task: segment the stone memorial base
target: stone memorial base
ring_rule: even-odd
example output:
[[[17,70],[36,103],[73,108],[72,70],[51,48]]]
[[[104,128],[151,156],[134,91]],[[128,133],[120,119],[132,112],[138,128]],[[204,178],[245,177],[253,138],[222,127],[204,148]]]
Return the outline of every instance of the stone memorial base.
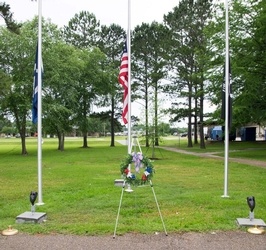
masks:
[[[21,214],[16,217],[16,223],[41,223],[44,219],[45,221],[47,217],[46,213],[38,212],[33,212],[35,213],[29,212],[25,212]]]
[[[254,219],[250,220],[249,218],[237,218],[237,222],[239,226],[253,226],[262,227],[266,227],[266,226],[265,222],[261,219]]]
[[[123,187],[124,181],[124,179],[117,179],[114,181],[114,185],[119,187]]]

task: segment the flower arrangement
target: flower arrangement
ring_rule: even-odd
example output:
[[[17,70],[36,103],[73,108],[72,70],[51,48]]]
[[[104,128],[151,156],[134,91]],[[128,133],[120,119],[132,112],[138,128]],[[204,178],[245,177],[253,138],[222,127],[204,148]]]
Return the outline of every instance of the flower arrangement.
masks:
[[[139,153],[133,152],[132,154],[128,154],[128,155],[121,164],[120,167],[121,173],[124,177],[126,181],[126,183],[134,185],[142,185],[151,180],[153,176],[154,172],[154,168],[152,164],[150,159],[144,156],[142,153],[138,152]],[[132,167],[134,167],[135,165],[135,173],[132,172]],[[133,165],[129,169],[129,164]],[[141,174],[141,169],[145,170]]]

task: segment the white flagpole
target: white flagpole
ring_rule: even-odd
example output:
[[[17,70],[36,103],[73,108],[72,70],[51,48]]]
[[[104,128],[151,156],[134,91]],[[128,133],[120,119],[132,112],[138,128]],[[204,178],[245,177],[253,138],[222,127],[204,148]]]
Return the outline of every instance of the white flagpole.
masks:
[[[128,22],[127,39],[128,57],[128,153],[131,154],[131,0],[128,0]]]
[[[224,144],[225,142],[224,162],[224,193],[222,197],[229,197],[228,194],[228,165],[229,145],[229,123],[228,125],[229,117],[229,15],[228,4],[228,0],[225,0],[225,45],[226,49],[225,64],[225,131]]]
[[[37,116],[38,124],[38,203],[35,204],[37,205],[42,205],[44,204],[42,198],[42,0],[38,0],[38,118]]]

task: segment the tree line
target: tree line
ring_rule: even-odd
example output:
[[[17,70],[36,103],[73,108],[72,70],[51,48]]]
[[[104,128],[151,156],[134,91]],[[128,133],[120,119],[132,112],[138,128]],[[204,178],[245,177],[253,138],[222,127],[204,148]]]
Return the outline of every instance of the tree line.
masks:
[[[132,55],[131,59],[132,75],[132,101],[141,100],[144,104],[144,121],[133,117],[133,122],[145,124],[145,138],[147,148],[150,143],[150,137],[153,136],[155,146],[159,145],[160,130],[159,125],[164,122],[161,112],[169,115],[172,122],[188,119],[188,148],[199,143],[201,148],[205,148],[203,126],[209,123],[223,125],[224,121],[220,119],[221,107],[221,96],[225,58],[225,17],[224,6],[217,1],[207,0],[181,0],[170,12],[165,14],[162,22],[143,23],[132,30]],[[94,14],[87,11],[82,11],[69,20],[68,24],[61,28],[47,20],[42,21],[43,31],[43,62],[44,66],[43,85],[43,129],[45,133],[54,134],[58,136],[58,150],[64,150],[64,136],[75,128],[83,137],[83,147],[88,147],[87,137],[90,125],[94,118],[110,126],[111,136],[111,146],[115,146],[114,132],[121,129],[122,89],[117,80],[122,50],[127,32],[118,24],[101,25]],[[265,124],[265,96],[266,4],[263,0],[236,0],[231,3],[229,8],[231,81],[233,93],[233,129],[250,123]],[[0,97],[0,112],[2,119],[13,119],[21,136],[22,146],[22,154],[27,154],[25,139],[28,122],[31,118],[33,67],[37,42],[38,22],[37,17],[30,21],[15,25],[15,31],[9,24],[13,21],[10,17],[6,26],[0,28],[0,80],[1,84]],[[204,107],[206,99],[217,108],[213,113],[206,113]],[[171,101],[171,106],[166,110],[161,110],[160,101]],[[94,113],[94,106],[108,108],[106,112]],[[2,9],[0,4],[0,13],[3,13]],[[165,99],[161,100],[162,95]]]

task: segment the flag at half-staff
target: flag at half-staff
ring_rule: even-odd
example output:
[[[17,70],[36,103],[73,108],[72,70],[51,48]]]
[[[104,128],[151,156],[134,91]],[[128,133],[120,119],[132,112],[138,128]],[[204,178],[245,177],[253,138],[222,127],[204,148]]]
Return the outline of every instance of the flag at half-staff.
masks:
[[[42,205],[44,204],[42,200],[42,77],[43,73],[42,58],[42,0],[38,0],[38,39],[36,52],[34,72],[34,76],[32,104],[32,119],[33,123],[37,123],[38,139],[38,201],[37,205]]]
[[[39,54],[38,49],[39,49],[37,44],[36,49],[36,51],[34,67],[33,80],[33,87],[32,106],[32,121],[35,125],[37,123],[38,119],[38,93],[40,85],[39,80],[40,79],[42,80],[43,74],[43,70],[42,59],[41,57],[40,64],[41,69],[39,72],[38,58]],[[40,73],[41,74],[40,78],[39,78],[38,74]]]
[[[32,104],[32,121],[35,125],[37,123],[38,117],[38,45],[37,45],[35,58],[34,71],[33,89]]]
[[[120,68],[119,75],[118,79],[120,84],[122,85],[124,91],[123,96],[123,106],[122,117],[124,124],[127,124],[128,122],[128,114],[129,104],[128,97],[129,93],[128,88],[129,81],[128,80],[128,58],[127,43],[125,42],[122,55]]]

